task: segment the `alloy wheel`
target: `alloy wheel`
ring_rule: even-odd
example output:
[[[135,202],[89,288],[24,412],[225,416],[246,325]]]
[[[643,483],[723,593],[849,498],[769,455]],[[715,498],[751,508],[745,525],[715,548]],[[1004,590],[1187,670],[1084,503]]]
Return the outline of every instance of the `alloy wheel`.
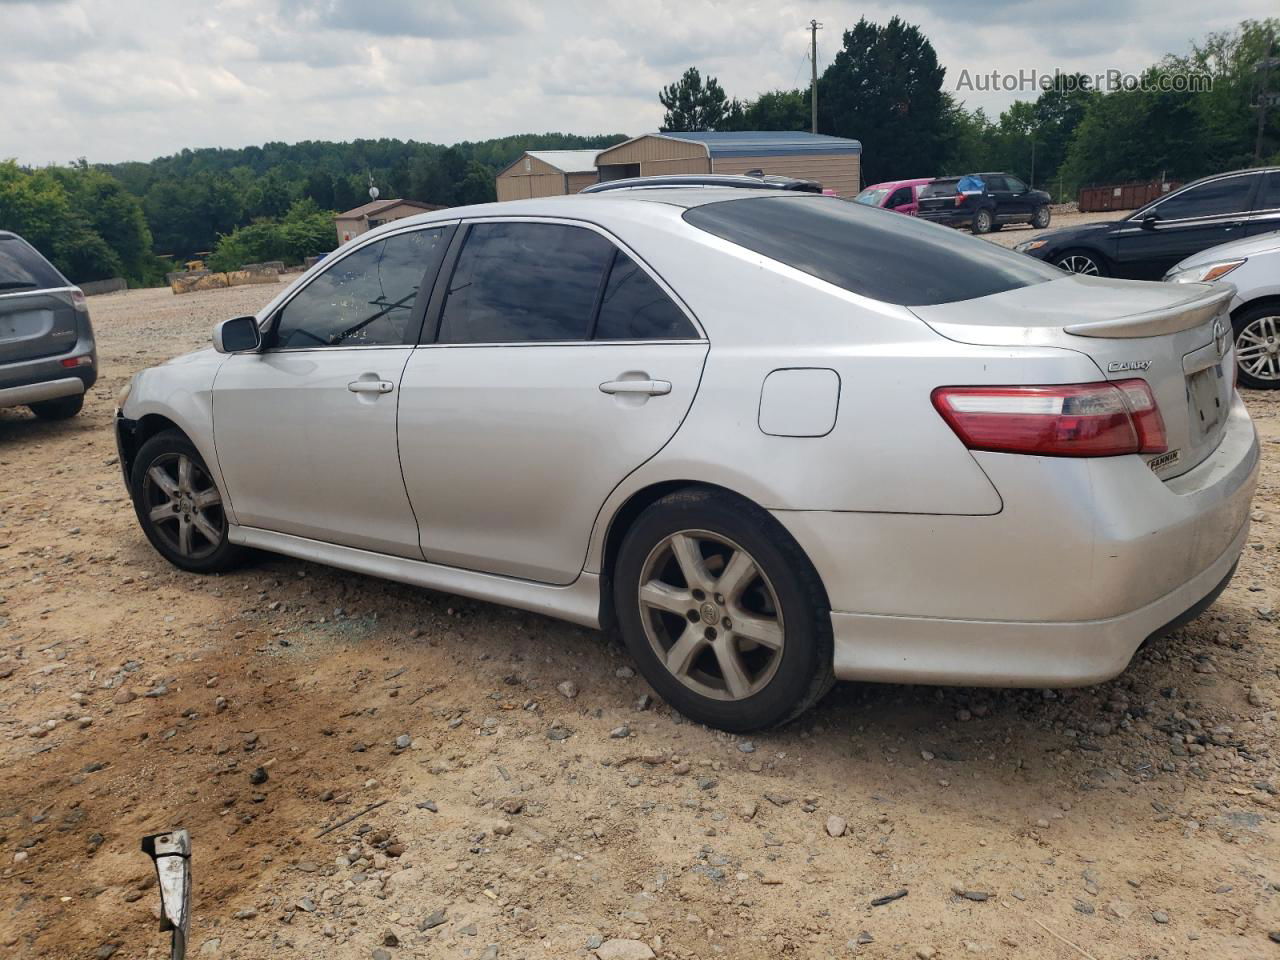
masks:
[[[990,213],[986,211],[981,211],[977,214],[975,226],[977,232],[982,233],[988,232],[991,229],[993,221]]]
[[[1256,379],[1272,382],[1280,382],[1280,316],[1270,315],[1255,319],[1242,328],[1236,336],[1236,359],[1241,371]]]
[[[740,546],[724,536],[701,530],[684,530],[665,537],[650,552],[643,566],[638,591],[642,625],[652,650],[673,677],[697,693],[715,700],[744,700],[768,686],[782,659],[786,633],[776,592],[756,560]]]
[[[1089,257],[1079,254],[1074,254],[1063,258],[1058,264],[1060,268],[1070,273],[1097,276],[1101,274],[1096,261]]]
[[[191,457],[180,453],[168,453],[157,457],[149,466],[144,477],[142,495],[148,520],[153,530],[171,549],[186,559],[199,560],[215,553],[225,537],[226,522],[220,494],[206,470]]]
[[[1033,218],[1033,225],[1037,228],[1042,229],[1048,226],[1050,219],[1049,210],[1045,207],[1041,207],[1035,211]]]

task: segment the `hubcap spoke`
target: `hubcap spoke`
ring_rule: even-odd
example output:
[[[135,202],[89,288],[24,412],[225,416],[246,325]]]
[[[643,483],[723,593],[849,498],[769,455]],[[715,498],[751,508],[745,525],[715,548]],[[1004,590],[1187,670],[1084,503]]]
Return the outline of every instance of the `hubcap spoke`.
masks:
[[[193,526],[190,520],[184,516],[179,516],[178,544],[180,552],[189,556],[192,552],[192,532]]]
[[[153,507],[149,513],[149,517],[152,522],[156,523],[178,519],[179,515],[175,513],[170,502]]]
[[[725,602],[733,604],[755,578],[757,574],[757,568],[751,557],[743,550],[738,550],[731,557],[716,583],[716,592],[724,597]]]
[[[749,695],[751,684],[743,663],[731,636],[726,636],[721,641],[714,644],[713,648],[728,691],[737,700]]]
[[[686,534],[677,534],[671,538],[671,549],[678,565],[690,588],[710,589],[712,580],[700,551],[697,540]]]
[[[221,501],[220,495],[216,487],[211,487],[197,492],[192,496],[192,501],[195,506],[200,509],[206,509],[210,507],[220,505]]]
[[[194,514],[191,519],[191,523],[200,534],[211,544],[215,545],[219,543],[221,538],[221,532],[206,518],[200,514]]]
[[[149,469],[148,474],[153,483],[163,491],[169,498],[174,498],[179,494],[178,485],[166,471],[160,465],[154,465]]]
[[[783,644],[783,632],[776,621],[752,616],[742,613],[735,612],[733,616],[733,632],[739,636],[774,650],[780,650]]]
[[[667,668],[671,673],[678,677],[686,677],[694,661],[707,642],[700,628],[693,624],[689,624],[685,628],[678,640],[667,653],[665,660]]]
[[[190,458],[185,456],[180,456],[178,460],[178,491],[183,494],[189,495],[192,491],[192,464]]]
[[[651,580],[640,588],[640,602],[646,606],[678,614],[682,616],[695,605],[691,591],[683,589],[655,580]]]

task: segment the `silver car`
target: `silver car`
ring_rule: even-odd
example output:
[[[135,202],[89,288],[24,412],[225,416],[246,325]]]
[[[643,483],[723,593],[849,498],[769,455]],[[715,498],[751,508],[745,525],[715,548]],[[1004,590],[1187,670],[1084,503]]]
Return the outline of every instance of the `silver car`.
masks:
[[[1166,274],[1164,280],[1176,283],[1226,281],[1235,289],[1230,303],[1239,381],[1244,386],[1257,389],[1280,389],[1280,232],[1271,232],[1209,248],[1181,261]]]
[[[185,571],[222,571],[248,546],[607,628],[616,625],[648,682],[686,716],[728,730],[782,723],[818,701],[837,679],[1018,686],[1088,685],[1119,673],[1142,642],[1204,609],[1228,583],[1245,541],[1259,458],[1255,431],[1233,384],[1228,289],[1082,278],[936,225],[828,197],[712,187],[629,190],[456,208],[396,222],[346,245],[306,273],[255,316],[223,321],[210,348],[139,373],[122,396],[116,425],[124,474],[143,530],[160,554]]]

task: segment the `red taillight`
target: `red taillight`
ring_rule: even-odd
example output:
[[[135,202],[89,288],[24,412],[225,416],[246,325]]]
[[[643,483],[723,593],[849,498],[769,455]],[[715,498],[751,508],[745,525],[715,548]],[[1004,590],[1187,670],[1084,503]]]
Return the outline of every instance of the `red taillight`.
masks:
[[[982,387],[940,387],[933,391],[932,400],[937,410],[969,449],[1063,457],[1094,457],[1163,452],[1168,448],[1163,421],[1146,380],[1137,380],[1065,385]]]
[[[87,310],[87,300],[85,295],[80,289],[74,289],[71,293],[72,304],[74,309],[82,312]]]
[[[92,365],[94,359],[89,355],[82,355],[82,356],[67,358],[61,360],[61,365],[66,368],[73,368]]]
[[[966,195],[958,191],[955,196],[955,206],[959,207],[964,205],[966,199]]]

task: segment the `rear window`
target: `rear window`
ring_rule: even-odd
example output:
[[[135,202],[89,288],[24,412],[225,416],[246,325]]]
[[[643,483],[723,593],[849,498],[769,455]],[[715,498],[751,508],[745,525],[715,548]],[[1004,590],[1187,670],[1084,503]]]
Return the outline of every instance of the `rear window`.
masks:
[[[879,209],[822,197],[755,197],[716,202],[688,209],[683,217],[691,225],[859,295],[887,303],[908,306],[934,305],[977,298],[1063,277],[1059,269],[981,239]]]
[[[920,195],[921,199],[937,197],[950,196],[955,195],[958,180],[954,179],[949,179],[945,180],[936,180],[927,185]]]
[[[27,289],[41,289],[68,286],[67,282],[50,263],[26,242],[16,237],[0,237],[0,292]]]

